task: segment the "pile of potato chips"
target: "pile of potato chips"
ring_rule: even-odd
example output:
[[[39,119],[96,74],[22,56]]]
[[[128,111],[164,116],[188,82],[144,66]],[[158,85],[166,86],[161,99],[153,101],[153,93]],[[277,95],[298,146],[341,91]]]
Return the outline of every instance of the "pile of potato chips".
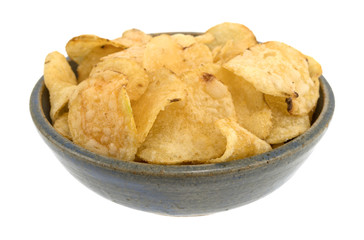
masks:
[[[50,114],[54,128],[61,134],[84,148],[99,154],[127,161],[141,161],[157,164],[191,164],[214,163],[244,158],[265,152],[305,132],[310,126],[310,121],[319,96],[319,78],[322,73],[321,66],[314,59],[283,43],[274,41],[258,43],[253,33],[244,25],[233,23],[222,23],[211,28],[204,33],[196,35],[182,34],[168,34],[150,35],[136,29],[125,31],[120,38],[109,40],[93,35],[81,35],[70,40],[65,47],[69,58],[78,64],[76,76],[63,54],[52,52],[46,57],[44,69],[44,80],[50,94],[51,109]]]

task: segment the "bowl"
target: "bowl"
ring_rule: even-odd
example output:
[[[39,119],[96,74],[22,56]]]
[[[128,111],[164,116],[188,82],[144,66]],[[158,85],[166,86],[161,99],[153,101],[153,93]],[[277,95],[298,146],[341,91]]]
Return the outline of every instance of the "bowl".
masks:
[[[301,135],[279,147],[265,153],[251,157],[217,164],[184,165],[157,165],[145,163],[118,160],[93,153],[73,143],[56,132],[50,122],[49,112],[50,108],[48,91],[45,86],[43,76],[36,84],[32,92],[30,100],[30,112],[35,125],[41,136],[67,170],[84,185],[105,198],[122,205],[139,210],[167,215],[180,216],[203,215],[235,208],[252,202],[274,191],[287,181],[309,156],[326,131],[333,115],[335,103],[334,96],[330,86],[323,76],[320,76],[320,96],[316,110],[313,116],[311,128]]]

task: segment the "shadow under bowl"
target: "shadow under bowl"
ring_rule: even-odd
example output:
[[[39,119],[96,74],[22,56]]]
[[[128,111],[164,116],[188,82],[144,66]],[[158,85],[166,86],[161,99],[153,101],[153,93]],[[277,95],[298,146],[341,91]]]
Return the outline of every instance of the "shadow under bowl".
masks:
[[[45,86],[43,76],[37,83],[32,92],[30,100],[30,112],[35,125],[41,136],[67,170],[78,180],[93,191],[110,200],[128,207],[145,211],[167,215],[182,216],[203,215],[226,210],[241,206],[256,200],[270,193],[285,183],[307,158],[326,131],[333,115],[335,104],[334,96],[330,86],[323,76],[320,76],[320,96],[316,110],[313,116],[313,125],[305,133],[281,146],[266,153],[247,158],[223,163],[194,165],[157,165],[145,163],[122,161],[96,154],[81,147],[57,133],[50,123],[49,112],[50,108],[48,91]]]

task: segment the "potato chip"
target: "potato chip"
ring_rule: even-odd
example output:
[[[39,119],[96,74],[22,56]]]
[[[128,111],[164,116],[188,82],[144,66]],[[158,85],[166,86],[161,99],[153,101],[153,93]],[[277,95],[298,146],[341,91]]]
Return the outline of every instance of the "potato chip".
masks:
[[[258,44],[248,49],[242,54],[235,57],[225,64],[224,67],[237,75],[242,77],[253,85],[258,91],[274,96],[289,98],[295,98],[306,93],[314,84],[309,75],[307,62],[305,56],[295,49],[283,43],[277,42],[267,42],[262,44]]]
[[[53,125],[53,126],[56,130],[59,133],[63,136],[69,139],[70,140],[72,140],[72,137],[69,129],[68,120],[68,112],[65,112],[56,119]]]
[[[80,82],[88,78],[91,71],[94,66],[99,62],[101,58],[110,54],[113,53],[120,51],[120,48],[110,45],[106,45],[102,47],[97,47],[92,50],[83,60],[78,66],[77,69],[78,78],[78,82]]]
[[[270,133],[272,126],[272,115],[271,111],[269,107],[266,103],[264,99],[264,95],[260,92],[255,89],[253,85],[246,81],[241,77],[235,75],[229,71],[222,68],[218,74],[216,75],[220,81],[222,81],[228,88],[232,96],[236,111],[237,115],[237,122],[243,127],[254,134],[261,139],[265,139]]]
[[[219,119],[216,123],[222,134],[226,137],[227,141],[226,149],[224,153],[221,157],[209,160],[210,164],[211,163],[223,162],[233,160],[240,159],[252,156],[266,152],[272,149],[270,145],[239,125],[234,119]]]
[[[294,115],[300,115],[302,116],[312,112],[317,102],[319,95],[319,82],[318,78],[321,74],[321,66],[313,59],[311,61],[313,66],[311,68],[316,70],[310,70],[310,64],[307,65],[305,71],[305,75],[309,74],[307,81],[295,81],[295,88],[296,88],[294,96],[287,97],[267,95],[265,98],[269,106],[270,105],[274,105],[282,111],[287,112]],[[305,58],[307,63],[309,63],[309,57],[307,55]],[[299,69],[294,64],[293,67]]]
[[[236,118],[235,111],[231,96],[226,87],[211,74],[204,72],[199,69],[182,74],[182,79],[187,85],[187,94],[185,99],[174,104],[167,106],[165,110],[160,112],[144,143],[140,147],[137,154],[140,158],[150,163],[167,164],[190,163],[199,163],[204,162],[212,158],[216,158],[220,156],[224,153],[226,146],[226,140],[214,124],[216,120],[229,117]]]
[[[109,58],[103,60],[96,65],[90,73],[90,77],[93,78],[100,76],[104,78],[108,75],[104,71],[110,71],[115,74],[109,74],[110,78],[114,78],[116,74],[124,75],[125,78],[121,77],[121,79],[125,79],[125,81],[126,90],[131,101],[135,101],[139,99],[141,95],[145,92],[148,86],[149,82],[149,78],[147,74],[143,68],[138,64],[134,61],[129,59],[123,58]]]
[[[300,116],[291,115],[286,111],[282,111],[280,107],[271,102],[272,116],[273,127],[272,128],[269,136],[265,139],[268,143],[273,144],[277,144],[285,142],[301,134],[310,128],[310,119],[308,114]]]
[[[118,49],[119,49],[119,51],[126,48],[126,46],[114,41],[96,36],[97,35],[81,35],[73,38],[67,43],[66,48],[67,53],[70,58],[77,63],[80,64],[83,60],[93,49],[98,48],[103,49],[107,46],[112,46]]]
[[[64,56],[58,52],[53,52],[48,54],[45,60],[44,69],[44,81],[50,95],[50,105],[51,103],[50,116],[53,123],[57,119],[59,115],[64,109],[67,105],[70,97],[76,87],[77,82],[75,75],[72,70],[68,62]]]
[[[211,50],[217,46],[224,46],[227,41],[232,39],[239,42],[245,42],[250,43],[247,45],[253,45],[257,43],[254,35],[250,29],[249,29],[245,26],[241,24],[227,22],[216,25],[205,32],[212,34],[214,37],[214,41],[208,44],[207,44]]]
[[[177,33],[179,34],[174,34],[170,36],[183,48],[183,49],[189,47],[197,42],[194,36],[187,34],[183,34]]]
[[[294,115],[299,115],[303,116],[309,113],[312,113],[315,108],[317,101],[319,97],[319,86],[320,88],[319,78],[322,73],[321,67],[312,57],[306,56],[308,64],[308,70],[311,78],[313,82],[313,85],[311,84],[309,89],[302,94],[297,97],[293,98],[288,98],[271,96],[267,95],[266,98],[267,103],[271,105],[274,104],[279,107],[282,111],[286,111]]]
[[[170,71],[166,69],[160,69],[155,72],[150,73],[151,82],[148,87],[147,91],[143,94],[139,100],[132,104],[133,112],[136,125],[138,133],[138,138],[140,142],[144,141],[160,111],[164,110],[167,105],[173,104],[184,99],[186,95],[185,85],[175,74]]]
[[[192,70],[201,66],[207,64],[213,63],[212,54],[208,47],[204,44],[198,43],[196,43],[188,47],[184,48],[183,52],[184,64],[184,71]]]
[[[245,26],[241,24],[225,22],[226,23],[219,24],[209,29],[206,33],[210,33],[214,36],[214,40],[206,45],[213,51],[217,46],[220,50],[219,52],[215,50],[216,54],[215,60],[221,62],[225,62],[236,56],[241,53],[248,48],[251,47],[257,43],[256,39],[253,33]]]
[[[177,74],[179,74],[183,72],[185,68],[183,62],[183,50],[181,46],[175,41],[173,39],[170,35],[163,34],[153,38],[147,43],[143,58],[143,66],[147,71],[152,72],[161,68],[166,68]]]
[[[102,155],[113,157],[123,160],[130,161],[134,159],[138,147],[137,134],[129,99],[125,89],[122,85],[122,80],[117,78],[107,80],[99,79],[89,79],[79,84],[77,89],[72,96],[69,103],[69,113],[68,118],[69,126],[73,141],[83,147],[89,150]]]
[[[129,48],[129,47],[136,46],[140,46],[144,45],[152,38],[150,35],[146,34],[140,30],[136,29],[132,29],[125,31],[122,35],[122,37],[112,40],[115,42],[117,42]]]
[[[113,41],[93,35],[81,35],[72,39],[66,44],[66,49],[68,56],[78,64],[77,72],[78,76],[78,83],[88,78],[90,72],[93,67],[100,59],[100,58],[112,53],[120,51],[126,48],[125,46],[117,42]]]
[[[206,33],[199,35],[195,36],[195,38],[196,42],[206,44],[212,43],[210,42],[214,41],[215,38],[214,37],[211,33]]]
[[[101,58],[101,60],[104,60],[112,58],[123,58],[130,59],[136,62],[140,65],[142,66],[143,62],[143,57],[145,49],[145,46],[141,46],[138,45],[134,46],[133,46],[118,52],[113,53]]]

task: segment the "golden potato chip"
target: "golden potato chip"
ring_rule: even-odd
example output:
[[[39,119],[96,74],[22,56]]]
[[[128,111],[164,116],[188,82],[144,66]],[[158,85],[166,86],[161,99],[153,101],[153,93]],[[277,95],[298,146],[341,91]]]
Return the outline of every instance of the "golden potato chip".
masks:
[[[307,62],[305,56],[295,49],[283,43],[277,42],[267,42],[262,44],[258,44],[248,49],[242,54],[235,57],[226,63],[224,67],[237,75],[242,77],[253,85],[258,91],[274,96],[289,98],[295,98],[306,93],[314,84],[309,75]]]
[[[98,48],[103,49],[107,46],[112,46],[118,49],[119,49],[119,51],[126,48],[126,46],[114,41],[96,36],[97,35],[82,35],[75,37],[70,40],[69,41],[66,46],[66,50],[69,57],[74,61],[79,64],[83,61],[83,60],[93,49]]]
[[[207,44],[211,50],[212,49],[220,45],[224,45],[227,41],[232,39],[237,41],[250,43],[252,45],[257,44],[256,39],[252,31],[245,26],[241,24],[235,23],[234,23],[227,22],[216,25],[205,32],[212,34],[214,38],[214,42]]]
[[[214,41],[215,38],[214,37],[211,33],[206,33],[196,36],[195,37],[196,42],[206,44],[212,43],[210,42]]]
[[[118,52],[113,53],[101,58],[101,60],[105,60],[111,58],[125,58],[130,59],[136,62],[140,65],[142,66],[143,62],[143,57],[145,49],[145,46],[141,46],[138,45],[134,46],[133,46]]]
[[[56,130],[59,133],[63,136],[69,139],[70,140],[72,140],[72,137],[69,129],[68,120],[68,112],[65,112],[56,119],[53,125],[53,126]]]
[[[66,49],[68,56],[78,64],[77,72],[78,76],[78,82],[80,82],[87,78],[88,78],[90,72],[93,67],[100,59],[100,58],[112,53],[120,51],[126,48],[125,46],[117,42],[113,41],[93,35],[81,35],[72,39],[66,44]]]
[[[80,82],[88,78],[91,71],[94,66],[99,62],[101,58],[110,54],[120,51],[120,48],[110,45],[104,45],[106,46],[98,47],[94,48],[88,55],[84,57],[83,61],[78,65],[77,70],[78,78],[78,82]]]
[[[182,75],[182,80],[186,83],[186,87],[187,94],[185,99],[174,104],[167,106],[165,110],[160,112],[145,141],[138,150],[137,156],[146,161],[151,163],[166,164],[191,163],[199,163],[204,162],[210,159],[219,157],[224,153],[226,146],[226,140],[214,124],[216,120],[229,117],[236,118],[235,111],[231,96],[226,86],[216,79],[214,75],[196,69]]]
[[[211,163],[223,162],[233,160],[240,159],[248,157],[266,152],[272,149],[270,145],[239,125],[234,119],[219,119],[216,123],[222,134],[226,137],[227,141],[226,149],[224,153],[221,157],[209,160],[210,164]]]
[[[273,144],[277,144],[285,142],[303,133],[310,128],[310,120],[308,114],[300,116],[291,115],[286,111],[282,111],[280,107],[276,105],[272,104],[270,106],[272,110],[272,116],[273,126],[269,136],[265,139],[268,143]]]
[[[235,75],[229,71],[222,68],[220,72],[216,75],[220,81],[222,81],[228,88],[232,96],[237,116],[237,122],[243,127],[254,134],[261,139],[265,139],[269,135],[272,128],[272,115],[271,111],[269,107],[265,102],[263,93],[256,90],[253,85],[246,81],[241,77]]]
[[[265,95],[265,99],[267,103],[269,106],[274,105],[280,108],[280,112],[281,111],[294,115],[297,115],[302,116],[312,112],[316,104],[318,97],[318,92],[316,95],[316,89],[312,88],[309,92],[307,92],[303,95],[296,98],[294,98],[288,97],[290,98],[278,97],[269,95]],[[317,82],[317,93],[319,87],[318,80]]]
[[[304,82],[299,82],[299,84],[304,86],[301,88],[309,88],[299,92],[302,94],[297,94],[297,96],[291,97],[282,97],[267,95],[264,97],[269,106],[273,105],[275,107],[280,109],[280,111],[289,113],[295,115],[299,115],[304,116],[313,111],[316,105],[319,95],[319,77],[322,73],[321,66],[313,59],[306,55],[306,57],[308,64],[308,69],[311,81],[309,85]]]
[[[134,61],[129,59],[123,58],[109,58],[103,60],[96,65],[92,70],[90,74],[90,78],[96,78],[97,76],[106,77],[105,71],[111,71],[113,74],[109,74],[110,78],[114,78],[114,76],[112,75],[117,74],[123,75],[126,77],[121,79],[126,79],[125,85],[126,90],[131,101],[135,101],[139,99],[141,95],[145,92],[148,86],[149,82],[149,78],[147,74],[143,68],[138,64]]]
[[[183,62],[183,50],[181,46],[175,41],[173,39],[170,35],[163,34],[153,38],[147,43],[143,58],[143,66],[147,71],[152,72],[161,68],[166,68],[177,74],[179,74],[183,72],[185,68]]]
[[[122,37],[112,40],[116,42],[117,42],[129,48],[129,47],[136,46],[140,46],[144,45],[152,38],[150,35],[146,34],[142,31],[137,29],[132,29],[125,31],[122,35]]]
[[[245,26],[241,24],[225,22],[226,23],[219,24],[209,29],[206,33],[210,33],[214,36],[214,40],[206,45],[213,51],[216,47],[220,47],[220,51],[215,50],[216,54],[214,60],[218,61],[225,62],[236,56],[241,53],[248,48],[251,47],[257,43],[256,39],[254,35],[251,30],[250,30]]]
[[[70,66],[68,62],[64,56],[58,52],[53,52],[48,54],[45,60],[44,69],[44,81],[50,95],[50,101],[51,107],[50,112],[50,116],[53,122],[57,119],[59,115],[67,105],[68,102],[71,95],[75,89],[77,83],[75,75]]]
[[[189,47],[194,44],[196,43],[196,38],[191,35],[187,34],[183,34],[177,33],[179,34],[174,34],[170,36],[183,48],[183,49]]]
[[[184,71],[192,70],[201,66],[207,64],[213,63],[212,54],[208,47],[204,44],[198,43],[196,43],[192,45],[183,49],[184,66]]]
[[[173,73],[169,70],[165,69],[158,69],[156,72],[150,73],[151,82],[148,87],[147,91],[143,94],[139,100],[132,104],[133,113],[138,133],[138,138],[140,142],[143,142],[152,127],[159,112],[164,110],[166,106],[175,103],[184,99],[186,95],[185,84]]]
[[[72,96],[69,103],[69,113],[68,118],[69,126],[72,138],[75,143],[89,150],[102,155],[113,157],[123,160],[130,161],[134,159],[138,147],[137,134],[129,99],[125,89],[122,85],[122,80],[117,78],[107,80],[99,79],[89,79],[79,84],[77,89]]]

